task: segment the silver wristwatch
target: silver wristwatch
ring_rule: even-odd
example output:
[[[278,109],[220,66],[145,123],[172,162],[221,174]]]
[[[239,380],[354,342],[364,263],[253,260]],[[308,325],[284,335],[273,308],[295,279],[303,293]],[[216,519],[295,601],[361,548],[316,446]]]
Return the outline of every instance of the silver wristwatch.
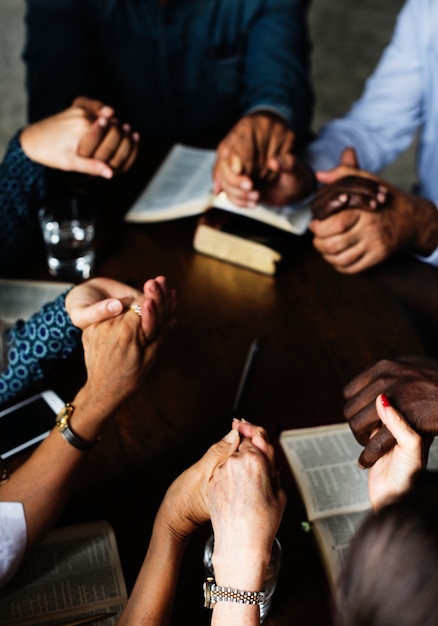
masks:
[[[249,604],[260,605],[264,603],[266,592],[264,591],[245,591],[229,587],[217,586],[213,577],[208,577],[203,585],[204,595],[204,607],[211,609],[215,603],[219,601],[232,602],[243,604]]]

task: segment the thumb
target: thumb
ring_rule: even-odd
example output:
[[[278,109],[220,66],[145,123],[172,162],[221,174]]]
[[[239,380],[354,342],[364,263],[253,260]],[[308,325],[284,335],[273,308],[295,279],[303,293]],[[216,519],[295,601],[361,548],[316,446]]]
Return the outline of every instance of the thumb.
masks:
[[[103,161],[95,158],[91,158],[76,156],[71,158],[69,169],[80,173],[96,176],[100,176],[107,179],[111,179],[114,174],[112,168]]]
[[[71,316],[73,324],[79,328],[84,329],[89,325],[101,322],[118,316],[123,310],[123,305],[121,301],[115,298],[109,298],[90,305],[84,306],[75,311],[75,314]]]
[[[344,149],[343,154],[342,152],[340,164],[352,167],[358,169],[358,161],[355,149],[351,147],[347,147],[349,148]]]

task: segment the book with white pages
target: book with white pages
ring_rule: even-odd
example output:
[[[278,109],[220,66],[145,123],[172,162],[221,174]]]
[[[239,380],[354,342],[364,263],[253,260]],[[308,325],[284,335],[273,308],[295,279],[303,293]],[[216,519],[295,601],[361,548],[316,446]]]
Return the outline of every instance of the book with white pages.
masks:
[[[356,440],[347,422],[333,425],[283,431],[280,435],[280,444],[302,497],[309,523],[317,542],[330,585],[334,589],[345,562],[351,539],[365,517],[372,509],[368,494],[368,471],[358,467],[358,459],[363,447]],[[434,438],[429,454],[428,469],[438,469],[438,439]]]
[[[127,602],[127,592],[114,531],[106,520],[56,528],[24,559],[12,580],[0,589],[0,625],[29,626],[70,626],[89,622],[96,626],[115,626]]]
[[[213,207],[223,209],[233,213],[246,216],[297,235],[305,234],[311,216],[310,207],[306,204],[280,207],[261,204],[250,208],[240,207],[231,202],[224,192],[212,194],[212,171],[217,153],[213,150],[190,147],[177,143],[170,151],[147,186],[139,196],[125,216],[125,221],[142,223],[164,221],[199,215]]]
[[[0,279],[0,319],[4,322],[6,326],[11,326],[19,319],[28,319],[31,315],[39,310],[43,305],[56,299],[56,297],[73,285],[71,283],[55,281],[23,280]]]

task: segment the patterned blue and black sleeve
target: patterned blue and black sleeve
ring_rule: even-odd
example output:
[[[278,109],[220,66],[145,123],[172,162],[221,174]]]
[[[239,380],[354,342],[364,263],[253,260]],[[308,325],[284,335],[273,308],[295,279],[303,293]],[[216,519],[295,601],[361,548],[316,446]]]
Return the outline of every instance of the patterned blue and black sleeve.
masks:
[[[70,356],[80,343],[82,331],[74,326],[65,308],[65,292],[59,296],[52,302],[46,304],[26,321],[20,320],[10,329],[6,331],[7,367],[0,374],[0,405],[12,400],[30,388],[32,384],[44,378],[48,369],[56,360],[65,359]]]
[[[0,275],[4,276],[9,274],[12,268],[19,266],[24,258],[29,259],[37,245],[41,247],[38,222],[38,211],[44,200],[46,188],[45,167],[30,160],[22,150],[19,139],[19,130],[10,141],[3,161],[0,166]]]

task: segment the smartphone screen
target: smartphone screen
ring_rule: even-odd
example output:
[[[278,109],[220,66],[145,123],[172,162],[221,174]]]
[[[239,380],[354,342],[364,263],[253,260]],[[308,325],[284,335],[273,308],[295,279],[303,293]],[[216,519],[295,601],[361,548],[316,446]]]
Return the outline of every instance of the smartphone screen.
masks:
[[[52,391],[38,394],[5,410],[0,413],[0,456],[5,459],[25,450],[43,440],[55,426],[55,418],[59,410],[64,406],[64,402]]]

